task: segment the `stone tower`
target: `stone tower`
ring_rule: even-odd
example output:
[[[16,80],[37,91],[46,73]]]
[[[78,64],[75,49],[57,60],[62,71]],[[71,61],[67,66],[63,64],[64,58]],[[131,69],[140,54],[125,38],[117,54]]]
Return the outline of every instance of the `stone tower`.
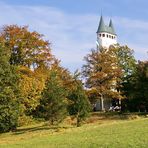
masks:
[[[101,47],[105,48],[109,48],[110,44],[111,45],[117,44],[117,36],[115,32],[113,24],[111,18],[109,24],[110,25],[105,25],[104,21],[102,16],[101,16],[97,32],[96,31],[97,35],[97,39],[96,44],[97,42],[97,48]]]

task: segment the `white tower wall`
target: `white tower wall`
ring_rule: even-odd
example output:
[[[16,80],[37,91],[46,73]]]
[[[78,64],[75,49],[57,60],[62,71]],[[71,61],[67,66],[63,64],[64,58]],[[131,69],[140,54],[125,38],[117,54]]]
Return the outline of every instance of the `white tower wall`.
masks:
[[[117,36],[109,33],[103,32],[99,33],[97,35],[97,42],[100,44],[98,45],[104,48],[109,48],[110,44],[111,45],[117,44]]]

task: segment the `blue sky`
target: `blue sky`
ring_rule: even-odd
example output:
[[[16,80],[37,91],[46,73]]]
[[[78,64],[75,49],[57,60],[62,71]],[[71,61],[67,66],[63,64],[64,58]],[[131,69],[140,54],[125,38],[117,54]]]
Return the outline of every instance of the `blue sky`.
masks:
[[[114,25],[116,31],[118,36],[118,42],[122,45],[127,45],[135,51],[135,56],[137,60],[148,60],[148,53],[147,55],[148,47],[148,9],[147,11],[148,3],[146,0],[86,0],[0,0],[0,26],[7,24],[29,25],[29,29],[38,31],[40,33],[44,34],[46,39],[52,43],[52,51],[58,59],[61,59],[61,63],[64,67],[69,68],[72,72],[78,68],[79,70],[84,62],[83,57],[88,54],[91,48],[95,48],[96,32],[98,25],[100,16],[102,11],[106,23],[108,23],[109,19],[112,18]]]

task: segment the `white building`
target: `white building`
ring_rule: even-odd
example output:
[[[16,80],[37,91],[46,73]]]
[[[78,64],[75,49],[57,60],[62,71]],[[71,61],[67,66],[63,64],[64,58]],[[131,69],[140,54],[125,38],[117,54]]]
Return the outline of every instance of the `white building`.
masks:
[[[109,48],[110,45],[117,44],[117,35],[116,35],[112,21],[113,20],[110,20],[109,25],[105,25],[104,21],[102,16],[101,16],[97,32],[96,31],[97,35],[97,40],[96,42],[98,47]]]

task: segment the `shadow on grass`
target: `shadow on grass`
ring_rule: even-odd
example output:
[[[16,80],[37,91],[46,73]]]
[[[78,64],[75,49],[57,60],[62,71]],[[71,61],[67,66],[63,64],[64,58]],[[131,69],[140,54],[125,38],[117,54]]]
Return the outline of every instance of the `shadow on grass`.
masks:
[[[13,133],[13,135],[17,135],[24,134],[28,132],[33,132],[40,131],[49,130],[53,132],[53,131],[56,132],[57,132],[61,129],[66,129],[71,128],[73,127],[67,127],[53,126],[41,125],[43,126],[30,127],[26,128],[16,129]]]

